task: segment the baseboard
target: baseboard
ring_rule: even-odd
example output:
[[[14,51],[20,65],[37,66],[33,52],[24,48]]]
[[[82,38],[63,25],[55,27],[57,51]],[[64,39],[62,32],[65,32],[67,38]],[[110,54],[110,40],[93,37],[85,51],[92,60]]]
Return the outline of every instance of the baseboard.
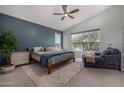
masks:
[[[121,71],[124,72],[124,68],[122,67],[121,66]]]

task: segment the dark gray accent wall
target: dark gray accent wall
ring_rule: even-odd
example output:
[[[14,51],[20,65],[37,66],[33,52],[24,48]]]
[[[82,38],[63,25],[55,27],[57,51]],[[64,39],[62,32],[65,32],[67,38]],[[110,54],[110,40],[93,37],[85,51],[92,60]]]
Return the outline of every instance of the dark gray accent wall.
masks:
[[[16,36],[19,43],[19,51],[23,51],[27,49],[25,48],[31,48],[35,46],[50,47],[54,46],[55,42],[55,32],[57,32],[61,34],[63,40],[63,37],[62,32],[54,29],[39,25],[40,24],[37,24],[27,21],[17,18],[10,16],[0,13],[0,31],[6,31],[8,30],[14,32]],[[4,59],[0,57],[0,66],[4,65],[5,64],[6,64],[5,60],[2,60]],[[63,47],[63,42],[62,45]]]
[[[44,46],[42,47],[54,46],[55,38],[55,32],[58,32],[62,34],[62,32],[54,29],[39,25],[28,21],[22,20],[21,19],[10,16],[3,14],[0,13],[0,31],[5,30],[9,30],[14,32],[16,36],[18,41],[19,41],[20,45],[20,50],[26,50],[24,49],[36,46]]]

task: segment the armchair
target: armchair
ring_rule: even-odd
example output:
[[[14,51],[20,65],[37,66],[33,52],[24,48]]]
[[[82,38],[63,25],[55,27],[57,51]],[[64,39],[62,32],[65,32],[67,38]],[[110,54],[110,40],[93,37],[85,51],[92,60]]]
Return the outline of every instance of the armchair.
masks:
[[[83,56],[84,64],[85,67],[91,67],[104,68],[119,69],[120,71],[121,61],[121,53],[118,49],[112,48],[108,47],[110,48],[108,48],[105,50],[99,55],[95,55],[95,63],[86,62],[86,58],[87,57]]]

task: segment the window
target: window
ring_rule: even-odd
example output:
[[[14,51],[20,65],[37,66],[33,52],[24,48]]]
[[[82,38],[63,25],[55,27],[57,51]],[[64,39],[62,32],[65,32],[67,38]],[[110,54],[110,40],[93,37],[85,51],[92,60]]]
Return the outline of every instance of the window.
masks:
[[[61,49],[61,33],[55,33],[55,48],[57,49]]]
[[[91,31],[93,32],[88,32],[73,34],[71,35],[72,39],[72,48],[75,50],[87,52],[92,52],[99,51],[99,47],[100,43],[99,34],[100,31]]]

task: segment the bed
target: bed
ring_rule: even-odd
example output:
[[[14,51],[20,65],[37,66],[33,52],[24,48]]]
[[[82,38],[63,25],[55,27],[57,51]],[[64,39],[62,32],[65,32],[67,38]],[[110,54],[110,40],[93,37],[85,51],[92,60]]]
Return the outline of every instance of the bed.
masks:
[[[52,72],[52,68],[53,68],[58,65],[68,61],[73,60],[73,63],[75,61],[74,54],[74,52],[65,50],[60,50],[62,51],[56,51],[42,52],[31,52],[31,60],[35,60],[36,61],[42,66],[48,68],[48,74],[51,74]]]

